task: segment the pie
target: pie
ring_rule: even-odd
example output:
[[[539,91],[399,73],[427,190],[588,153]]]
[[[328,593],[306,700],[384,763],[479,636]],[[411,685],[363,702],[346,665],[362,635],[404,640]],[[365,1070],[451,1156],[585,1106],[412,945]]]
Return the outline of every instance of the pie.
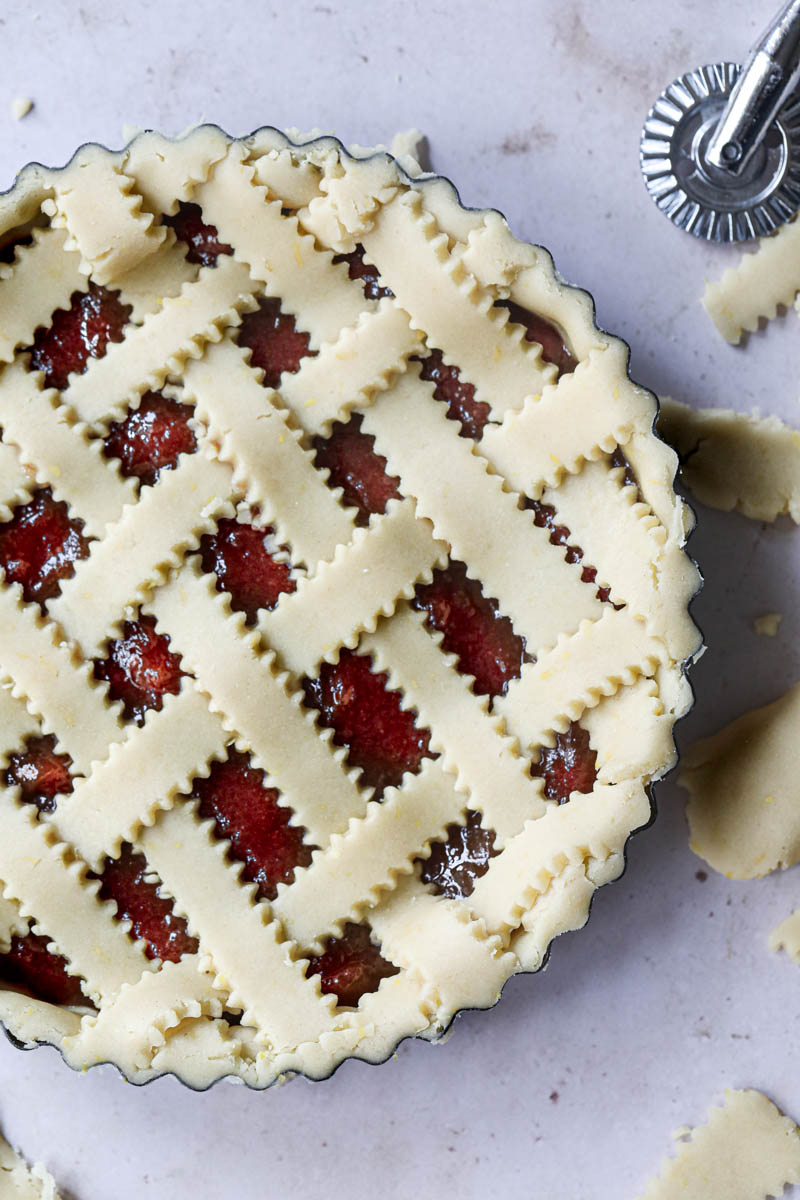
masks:
[[[621,874],[627,837],[651,819],[649,785],[674,763],[673,723],[691,704],[683,667],[700,645],[687,609],[698,575],[683,549],[690,518],[673,491],[676,454],[654,435],[655,398],[628,380],[628,347],[597,329],[589,296],[562,283],[547,252],[516,240],[499,214],[462,208],[451,185],[385,153],[349,153],[332,137],[293,141],[271,128],[239,140],[205,126],[176,141],[144,132],[119,153],[85,145],[63,171],[28,166],[0,202],[0,652],[3,784],[0,797],[0,1019],[21,1044],[53,1043],[75,1069],[110,1060],[137,1083],[170,1071],[198,1088],[231,1074],[258,1088],[294,1072],[323,1078],[348,1055],[381,1062],[405,1035],[439,1038],[461,1008],[493,1006],[511,973],[541,968],[553,936],[584,924],[595,887]]]

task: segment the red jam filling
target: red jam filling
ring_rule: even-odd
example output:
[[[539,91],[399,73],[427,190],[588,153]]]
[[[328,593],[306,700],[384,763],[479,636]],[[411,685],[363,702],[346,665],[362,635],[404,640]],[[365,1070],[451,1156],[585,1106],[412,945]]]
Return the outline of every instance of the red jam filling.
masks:
[[[323,954],[310,958],[306,973],[307,977],[319,975],[322,994],[335,994],[340,1007],[356,1007],[364,994],[375,992],[383,979],[398,974],[398,968],[392,963],[383,958],[378,947],[373,943],[367,926],[349,922],[344,926],[341,938],[330,937],[326,942]]]
[[[437,894],[452,898],[461,899],[470,895],[474,889],[476,881],[488,871],[490,859],[499,852],[493,849],[496,835],[494,830],[484,828],[481,824],[481,813],[467,809],[465,824],[451,824],[446,829],[446,841],[432,843],[430,856],[426,859],[418,859],[421,880],[432,886]]]
[[[583,552],[581,548],[569,543],[570,531],[568,527],[556,523],[556,509],[552,506],[528,499],[524,506],[534,512],[534,523],[539,527],[550,530],[550,539],[551,544],[565,547],[565,560],[572,564],[582,562]],[[586,583],[595,583],[597,571],[593,566],[583,566],[581,576],[582,581]],[[603,602],[610,603],[610,588],[601,586],[596,592],[597,598]]]
[[[26,936],[12,936],[9,952],[0,953],[0,978],[9,983],[22,986],[36,998],[55,1005],[86,1006],[90,1004],[82,991],[78,977],[68,974],[66,961],[61,955],[48,953],[48,937],[29,932]]]
[[[100,899],[113,900],[117,903],[117,919],[131,921],[131,937],[145,940],[145,953],[150,958],[176,962],[186,953],[195,953],[198,948],[197,940],[189,935],[185,920],[173,912],[173,901],[159,894],[159,885],[149,880],[151,873],[144,855],[135,851],[128,843],[123,843],[119,859],[107,858],[101,876]]]
[[[476,694],[494,696],[505,693],[510,680],[519,676],[525,657],[525,640],[515,634],[510,620],[499,613],[495,602],[484,596],[479,583],[468,577],[464,564],[452,560],[445,569],[437,569],[430,584],[417,586],[414,607],[427,613],[429,625],[443,633],[443,650],[458,656],[460,672],[475,677],[473,688]]]
[[[190,262],[209,267],[215,267],[219,255],[232,255],[232,247],[220,241],[217,229],[214,225],[204,223],[200,206],[192,203],[180,202],[175,216],[162,216],[162,224],[171,227],[179,240],[187,245],[186,259]]]
[[[611,466],[617,468],[623,468],[623,486],[636,486],[638,491],[638,482],[630,462],[621,447],[618,446],[611,455]]]
[[[126,718],[142,726],[148,709],[162,710],[164,694],[177,694],[180,689],[180,679],[184,673],[180,667],[180,656],[169,650],[170,638],[155,632],[155,619],[144,615],[137,622],[125,622],[121,637],[110,642],[108,658],[94,661],[94,677],[108,683],[110,697],[123,703]]]
[[[531,769],[532,776],[544,779],[544,796],[561,804],[566,803],[573,792],[588,794],[592,791],[597,777],[596,766],[596,752],[591,749],[588,731],[573,721],[565,733],[556,735],[556,745],[552,748],[542,747],[538,762]]]
[[[84,372],[89,358],[103,358],[110,342],[121,342],[132,310],[120,301],[118,292],[110,291],[92,282],[87,292],[77,292],[73,294],[69,308],[58,310],[53,314],[50,325],[37,330],[31,350],[31,367],[44,372],[46,386],[62,390],[67,387],[69,374]]]
[[[421,378],[434,383],[434,395],[437,400],[447,404],[447,417],[461,422],[461,436],[479,440],[490,415],[489,404],[475,400],[475,389],[473,385],[460,379],[460,371],[458,367],[445,365],[441,350],[433,349],[427,357],[421,359]]]
[[[70,518],[67,504],[53,499],[50,489],[42,489],[35,492],[30,502],[15,509],[12,518],[0,526],[0,561],[7,581],[20,583],[25,601],[43,604],[60,593],[60,581],[74,575],[74,563],[89,554],[89,542],[83,535],[83,521]]]
[[[123,421],[113,423],[104,442],[105,455],[120,461],[122,475],[138,477],[142,484],[153,485],[158,479],[162,471],[176,467],[180,454],[195,452],[196,438],[189,424],[193,408],[158,393],[148,391],[142,397],[139,407],[131,411]]]
[[[361,281],[366,299],[375,301],[385,298],[392,298],[394,293],[380,282],[379,272],[376,265],[364,262],[365,248],[359,244],[354,252],[334,256],[333,263],[347,262],[349,279]]]
[[[371,658],[343,650],[336,664],[324,663],[318,679],[303,681],[307,705],[319,711],[321,724],[334,730],[333,742],[337,745],[347,747],[349,765],[361,768],[363,785],[374,788],[378,797],[389,786],[399,786],[405,771],[418,772],[423,758],[429,755],[429,731],[416,726],[414,713],[401,707],[401,693],[388,688],[386,675],[371,672]]]
[[[293,592],[296,587],[289,564],[278,560],[268,549],[267,540],[272,531],[270,526],[262,529],[227,518],[219,520],[216,533],[205,535],[201,540],[201,557],[203,570],[217,576],[217,589],[230,595],[232,609],[245,613],[249,624],[255,623],[259,609],[273,609],[283,593]]]
[[[565,374],[573,373],[578,364],[576,359],[565,343],[562,333],[544,318],[511,301],[498,301],[496,306],[508,309],[510,322],[525,327],[525,340],[540,345],[543,359],[557,366],[558,379]]]
[[[278,883],[291,884],[296,866],[309,866],[312,849],[303,843],[304,828],[290,824],[292,811],[279,803],[279,792],[264,785],[264,771],[251,766],[247,755],[232,750],[226,761],[214,763],[207,778],[195,781],[193,795],[200,800],[199,813],[202,818],[215,820],[217,836],[230,841],[230,855],[244,864],[243,878],[257,884],[259,899],[274,900]]]
[[[294,317],[281,311],[279,299],[264,297],[259,300],[257,309],[245,315],[238,333],[238,344],[251,349],[251,364],[264,372],[263,386],[278,389],[283,372],[295,373],[299,370],[302,359],[317,353],[309,350],[310,335],[297,329]]]
[[[356,523],[362,526],[367,524],[371,513],[384,513],[389,499],[400,498],[399,479],[387,473],[387,460],[374,451],[374,437],[362,432],[362,414],[354,414],[346,424],[335,422],[331,435],[326,439],[318,437],[314,441],[316,467],[329,470],[329,486],[342,489],[344,503],[357,509]]]
[[[56,738],[52,735],[30,736],[26,741],[24,750],[10,756],[5,782],[7,786],[19,786],[23,801],[35,804],[40,812],[52,813],[56,807],[56,797],[72,792],[73,784],[70,769],[72,761],[69,755],[56,752]]]

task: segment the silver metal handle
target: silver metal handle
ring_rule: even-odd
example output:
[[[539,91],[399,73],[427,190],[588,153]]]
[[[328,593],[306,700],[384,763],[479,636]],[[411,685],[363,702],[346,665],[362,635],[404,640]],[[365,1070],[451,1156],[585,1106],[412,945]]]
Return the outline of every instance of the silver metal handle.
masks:
[[[754,46],[731,94],[724,112],[705,153],[705,159],[714,168],[736,176],[743,170],[762,141],[766,132],[788,95],[800,81],[800,0],[789,0],[783,7],[765,33]]]

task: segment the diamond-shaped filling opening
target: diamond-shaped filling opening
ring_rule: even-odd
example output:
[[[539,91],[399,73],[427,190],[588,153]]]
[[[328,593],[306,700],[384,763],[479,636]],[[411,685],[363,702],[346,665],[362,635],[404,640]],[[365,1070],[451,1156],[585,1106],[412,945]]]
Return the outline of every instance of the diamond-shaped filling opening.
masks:
[[[375,790],[375,798],[380,798],[386,787],[399,786],[406,772],[419,773],[423,758],[432,756],[429,748],[430,732],[417,726],[414,711],[402,708],[402,693],[389,688],[386,674],[372,671],[372,658],[343,649],[336,663],[323,663],[318,679],[303,679],[306,705],[318,711],[320,723],[334,731],[333,740],[336,745],[348,748],[348,765],[361,768],[361,783]]]
[[[509,300],[496,301],[495,307],[506,308],[509,312],[509,322],[523,326],[525,330],[525,340],[537,344],[541,347],[542,357],[546,362],[553,363],[557,368],[557,377],[572,373],[577,368],[578,362],[567,344],[564,333],[551,321]]]
[[[30,501],[15,508],[10,520],[0,525],[0,560],[7,582],[21,584],[25,601],[42,605],[59,594],[62,580],[74,575],[74,563],[89,555],[89,539],[83,536],[84,521],[71,517],[66,503],[54,500],[50,488],[43,488],[34,492]]]
[[[317,467],[328,471],[328,485],[332,488],[342,488],[344,504],[357,509],[356,524],[363,526],[367,524],[371,515],[384,513],[389,500],[401,497],[398,479],[387,472],[387,459],[375,452],[375,437],[362,432],[362,414],[354,414],[347,423],[335,422],[328,438],[314,438],[315,461]]]
[[[329,937],[324,943],[323,953],[309,958],[306,977],[319,976],[322,993],[336,995],[338,1007],[357,1007],[363,995],[377,991],[383,979],[397,975],[400,970],[395,964],[383,957],[381,949],[368,925],[349,922],[344,925],[341,937]]]
[[[123,420],[112,423],[103,444],[106,457],[118,460],[122,476],[137,478],[143,485],[153,485],[164,471],[176,468],[181,454],[194,453],[197,447],[195,434],[190,424],[193,408],[159,392],[147,391],[142,397],[139,406],[131,409]]]
[[[347,263],[349,279],[361,281],[365,297],[369,300],[377,301],[383,298],[393,298],[394,294],[391,289],[382,284],[380,274],[376,265],[365,261],[365,247],[359,243],[353,252],[334,256],[333,260],[334,264]]]
[[[200,545],[201,563],[204,571],[217,577],[217,590],[227,592],[233,609],[245,613],[248,625],[255,624],[260,609],[273,610],[282,594],[296,591],[296,585],[286,547],[277,546],[271,526],[261,528],[232,518],[223,518],[218,521],[216,532],[202,536]]]
[[[592,749],[588,731],[578,722],[573,721],[564,733],[556,733],[554,747],[541,747],[539,757],[531,769],[531,776],[543,779],[545,797],[560,804],[566,803],[574,792],[588,794],[592,792],[597,778],[596,761],[596,751]]]
[[[225,761],[213,763],[208,777],[195,780],[192,795],[199,800],[199,814],[202,819],[214,819],[216,836],[229,841],[229,856],[244,864],[242,878],[257,884],[259,899],[274,900],[279,883],[291,884],[296,868],[308,866],[311,861],[312,848],[304,842],[305,828],[291,822],[294,812],[280,802],[279,791],[266,785],[264,771],[252,765],[249,756],[232,749]]]
[[[198,941],[188,933],[186,921],[175,913],[173,901],[161,893],[158,877],[151,870],[144,855],[136,850],[128,843],[123,843],[118,859],[106,858],[103,869],[99,876],[101,882],[99,897],[103,900],[114,900],[117,906],[116,919],[131,921],[130,937],[145,940],[145,952],[148,958],[177,962],[185,954],[197,953]]]
[[[121,301],[119,292],[110,290],[92,282],[86,292],[76,292],[72,295],[69,308],[57,310],[52,315],[49,325],[40,327],[36,332],[30,351],[32,369],[44,371],[46,386],[62,390],[67,387],[70,373],[83,373],[90,358],[104,357],[110,342],[122,342],[125,328],[130,319],[132,308]]]
[[[487,872],[491,859],[500,852],[494,848],[496,836],[495,830],[482,826],[480,813],[475,810],[466,810],[464,823],[454,823],[446,827],[446,839],[431,844],[429,857],[415,859],[422,881],[432,887],[436,894],[455,899],[467,898],[473,891],[477,880]]]
[[[162,710],[164,694],[178,694],[181,677],[187,673],[180,668],[181,656],[169,650],[170,640],[169,635],[157,633],[155,618],[141,615],[137,621],[125,621],[121,636],[110,641],[107,658],[94,662],[94,675],[97,680],[108,682],[110,699],[123,702],[125,718],[141,726],[149,709]]]
[[[261,297],[258,302],[258,308],[244,316],[237,337],[239,345],[251,349],[251,365],[263,371],[263,386],[278,389],[283,373],[297,373],[304,357],[315,356],[317,352],[309,350],[310,334],[298,329],[293,315],[282,312],[279,298]]]
[[[40,812],[51,813],[55,811],[58,796],[71,793],[73,789],[73,778],[71,773],[72,759],[68,754],[57,752],[55,735],[32,735],[25,739],[24,748],[9,756],[5,779],[6,786],[19,786],[23,801],[35,805]]]
[[[172,228],[178,240],[186,244],[186,261],[206,267],[216,267],[219,255],[232,255],[232,247],[220,240],[217,228],[213,225],[204,222],[201,207],[194,203],[180,202],[176,213],[172,216],[162,216],[162,224]]]
[[[479,440],[490,417],[490,406],[484,402],[475,400],[475,386],[460,378],[460,367],[444,364],[442,350],[432,349],[427,356],[414,359],[421,363],[421,379],[434,383],[434,398],[447,405],[447,417],[461,424],[460,436]]]
[[[457,656],[459,672],[475,677],[473,688],[476,694],[494,696],[505,694],[510,680],[519,677],[523,662],[530,660],[525,651],[525,639],[515,633],[510,619],[501,614],[495,601],[484,596],[480,583],[469,577],[464,563],[452,559],[446,568],[434,570],[432,582],[417,586],[413,607],[426,612],[428,625],[443,634],[442,648]]]
[[[91,1002],[82,990],[80,978],[67,972],[68,963],[64,957],[47,949],[51,941],[45,936],[34,933],[31,928],[27,934],[12,936],[9,950],[0,954],[0,979],[16,988],[20,987],[37,999],[59,1006],[91,1006]]]
[[[569,541],[571,533],[568,527],[558,523],[556,508],[535,500],[526,499],[524,506],[533,512],[535,525],[550,530],[550,544],[565,547],[564,557],[567,562],[573,564],[583,562],[583,550]],[[582,567],[581,578],[582,582],[592,584],[596,582],[597,568],[586,565]],[[604,603],[613,603],[610,599],[610,587],[604,586],[596,589],[597,598]],[[620,608],[624,605],[612,605],[616,608]]]

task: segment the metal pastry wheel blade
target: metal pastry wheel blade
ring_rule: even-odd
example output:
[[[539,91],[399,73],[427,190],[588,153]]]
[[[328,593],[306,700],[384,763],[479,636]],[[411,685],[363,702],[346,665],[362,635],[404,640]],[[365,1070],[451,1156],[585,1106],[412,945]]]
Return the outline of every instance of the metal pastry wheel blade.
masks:
[[[716,242],[738,242],[771,233],[800,210],[800,98],[792,95],[800,77],[800,0],[786,4],[753,48],[744,67],[728,62],[707,65],[685,74],[668,86],[652,107],[644,124],[640,146],[640,166],[649,192],[656,205],[676,226],[697,237]]]

